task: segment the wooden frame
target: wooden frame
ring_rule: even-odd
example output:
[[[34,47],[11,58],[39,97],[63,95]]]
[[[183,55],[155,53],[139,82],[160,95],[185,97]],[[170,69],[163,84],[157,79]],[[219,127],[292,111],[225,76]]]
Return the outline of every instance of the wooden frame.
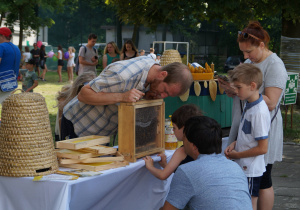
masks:
[[[110,137],[108,136],[100,136],[93,135],[89,136],[82,137],[66,140],[56,142],[56,146],[57,148],[68,149],[78,150],[79,149],[86,148],[88,147],[97,145],[102,144],[110,143]]]
[[[165,136],[164,128],[165,116],[165,105],[163,99],[158,99],[154,100],[142,100],[135,103],[121,103],[118,107],[118,144],[119,152],[124,156],[125,160],[132,162],[136,162],[136,159],[143,157],[147,155],[164,152],[165,148],[164,140]],[[137,147],[136,145],[137,141],[136,136],[136,110],[142,108],[151,107],[155,106],[159,108],[156,109],[158,110],[156,136],[154,142],[141,146]]]

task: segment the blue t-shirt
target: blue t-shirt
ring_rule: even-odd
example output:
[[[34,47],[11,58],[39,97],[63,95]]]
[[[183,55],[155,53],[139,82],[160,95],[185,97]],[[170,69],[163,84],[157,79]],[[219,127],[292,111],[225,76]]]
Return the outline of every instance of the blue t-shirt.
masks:
[[[182,210],[188,203],[190,209],[205,209],[203,210],[212,209],[235,209],[248,210],[252,209],[251,197],[249,193],[247,179],[241,168],[234,162],[225,158],[222,154],[212,154],[210,155],[199,155],[197,160],[181,165],[177,170],[173,177],[169,193],[166,200],[175,207]]]
[[[19,48],[10,42],[5,42],[0,44],[0,56],[1,60],[0,67],[0,72],[3,72],[9,70],[14,70],[16,75],[16,77],[18,77],[19,71],[19,67],[21,59],[21,54]]]

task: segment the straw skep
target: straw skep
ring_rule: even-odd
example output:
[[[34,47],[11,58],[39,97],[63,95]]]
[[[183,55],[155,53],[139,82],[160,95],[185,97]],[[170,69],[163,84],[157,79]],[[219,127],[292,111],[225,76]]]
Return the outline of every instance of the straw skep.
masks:
[[[46,175],[54,173],[58,170],[58,164],[53,142],[48,111],[44,97],[37,93],[22,93],[18,94],[12,94],[2,103],[2,111],[0,131],[0,176],[7,176],[18,177],[29,176],[35,176]]]
[[[169,49],[171,50],[166,50],[164,51],[160,61],[160,65],[163,66],[164,66],[171,63],[178,62],[182,63],[181,57],[178,51],[177,50]]]

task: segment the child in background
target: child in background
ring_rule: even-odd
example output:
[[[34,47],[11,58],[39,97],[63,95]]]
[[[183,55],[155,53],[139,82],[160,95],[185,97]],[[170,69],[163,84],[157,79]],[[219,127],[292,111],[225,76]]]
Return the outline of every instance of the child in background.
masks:
[[[161,156],[161,161],[158,163],[165,169],[159,169],[155,167],[154,168],[153,160],[150,156],[146,156],[144,159],[146,167],[153,175],[159,179],[164,180],[168,178],[173,172],[175,172],[178,166],[194,160],[194,159],[189,156],[185,153],[184,148],[182,145],[181,147],[176,150],[173,155],[169,163],[167,163],[165,154],[159,154],[160,158]],[[182,106],[175,111],[172,116],[171,120],[173,124],[173,127],[174,133],[178,141],[182,141],[183,139],[183,131],[185,122],[191,117],[196,116],[201,116],[202,114],[200,110],[196,105],[192,104],[188,104]]]
[[[26,92],[33,92],[33,89],[37,87],[38,85],[38,77],[36,74],[34,70],[34,65],[35,67],[36,63],[33,59],[30,59],[26,64],[26,68],[28,69],[20,69],[20,73],[22,74],[22,89]]]
[[[251,64],[245,64],[247,63],[238,65],[234,70],[229,72],[229,80],[234,86],[238,97],[242,100],[246,100],[246,103],[244,107],[239,127],[237,140],[233,142],[226,148],[224,152],[227,158],[235,160],[243,170],[248,179],[249,191],[251,195],[252,205],[253,209],[256,210],[259,193],[260,184],[262,175],[266,170],[265,166],[264,155],[268,150],[268,135],[271,122],[269,110],[261,94],[259,94],[259,89],[263,81],[263,75],[259,68]]]

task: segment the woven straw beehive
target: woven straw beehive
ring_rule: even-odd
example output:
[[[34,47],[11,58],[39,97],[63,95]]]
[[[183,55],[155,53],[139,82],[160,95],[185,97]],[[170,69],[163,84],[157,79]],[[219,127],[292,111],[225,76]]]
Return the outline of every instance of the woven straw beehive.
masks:
[[[15,177],[30,176],[46,175],[54,173],[58,170],[58,164],[56,154],[54,151],[54,145],[51,130],[48,111],[44,97],[37,93],[22,93],[20,94],[12,94],[2,103],[2,111],[0,131],[0,175],[5,176],[11,176]]]
[[[171,63],[178,62],[182,63],[181,57],[178,51],[176,50],[170,49],[172,50],[166,50],[164,51],[160,61],[160,65],[163,66]]]

